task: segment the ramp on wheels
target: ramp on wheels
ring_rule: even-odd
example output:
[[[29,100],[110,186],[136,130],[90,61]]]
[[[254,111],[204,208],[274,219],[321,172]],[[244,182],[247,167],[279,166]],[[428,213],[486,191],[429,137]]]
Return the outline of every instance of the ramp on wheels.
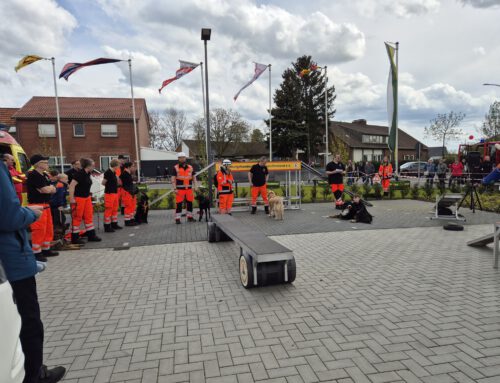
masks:
[[[494,236],[493,234],[489,234],[467,242],[468,247],[469,246],[476,247],[483,247],[489,244],[494,242]]]
[[[212,221],[207,223],[208,237],[208,242],[215,242],[227,240],[231,240],[235,242],[240,246],[239,263],[240,281],[245,288],[250,288],[254,286],[279,283],[290,283],[294,281],[296,273],[295,259],[291,250],[269,238],[262,232],[258,229],[242,222],[230,215],[213,214]]]

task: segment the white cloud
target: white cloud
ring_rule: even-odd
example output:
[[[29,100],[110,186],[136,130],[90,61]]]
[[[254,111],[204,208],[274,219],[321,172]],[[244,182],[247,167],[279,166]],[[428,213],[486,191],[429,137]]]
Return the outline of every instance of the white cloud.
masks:
[[[500,1],[496,0],[461,0],[459,1],[465,5],[470,5],[477,8],[485,8],[496,7],[500,7]]]
[[[486,55],[486,51],[484,47],[480,46],[473,48],[473,52],[475,55],[479,55],[482,56]]]
[[[63,50],[67,36],[77,27],[77,21],[70,13],[61,7],[54,0],[27,0],[23,1],[9,0],[2,0],[0,3],[0,13],[2,16],[2,21],[0,24],[0,50],[2,54],[11,57],[20,57],[27,54],[36,54],[44,56],[51,56],[59,53]]]
[[[355,5],[360,14],[366,17],[376,17],[383,13],[388,14],[392,14],[403,18],[407,18],[418,15],[437,12],[440,7],[440,0],[376,0],[378,1],[370,0],[355,0]]]

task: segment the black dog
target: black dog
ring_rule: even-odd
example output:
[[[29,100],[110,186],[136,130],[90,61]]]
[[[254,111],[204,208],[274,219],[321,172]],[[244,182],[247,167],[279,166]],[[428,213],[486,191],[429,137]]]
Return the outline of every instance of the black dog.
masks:
[[[200,194],[196,196],[199,206],[199,221],[201,221],[203,217],[204,213],[205,215],[205,219],[207,223],[210,217],[211,218],[210,206],[210,202],[208,198],[204,195]]]
[[[146,193],[142,192],[139,192],[137,196],[138,199],[138,203],[136,212],[135,216],[135,220],[138,224],[145,223],[147,224],[148,222],[149,202],[149,198]]]

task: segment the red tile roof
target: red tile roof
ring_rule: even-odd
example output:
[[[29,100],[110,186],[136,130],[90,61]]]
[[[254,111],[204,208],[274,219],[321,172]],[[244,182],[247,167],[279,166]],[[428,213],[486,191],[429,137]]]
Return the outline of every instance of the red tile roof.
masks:
[[[132,106],[130,98],[101,98],[79,97],[59,97],[59,101],[60,115],[61,119],[132,119]],[[55,97],[33,97],[21,108],[12,116],[16,119],[29,119],[56,118],[56,114]],[[144,98],[135,99],[136,119],[140,117],[142,110],[147,106]]]
[[[19,110],[19,108],[0,108],[0,124],[3,124],[9,126],[15,126],[15,120],[12,118],[13,114]]]

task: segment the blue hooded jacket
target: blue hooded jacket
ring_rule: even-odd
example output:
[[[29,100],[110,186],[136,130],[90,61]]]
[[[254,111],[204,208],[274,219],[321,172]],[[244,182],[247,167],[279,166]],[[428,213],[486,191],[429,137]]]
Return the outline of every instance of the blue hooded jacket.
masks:
[[[37,272],[36,260],[29,243],[26,228],[32,223],[36,221],[36,216],[34,212],[27,208],[21,207],[20,203],[9,175],[7,168],[2,161],[0,164],[0,259],[7,275],[7,279],[11,282],[28,278],[35,275]]]

